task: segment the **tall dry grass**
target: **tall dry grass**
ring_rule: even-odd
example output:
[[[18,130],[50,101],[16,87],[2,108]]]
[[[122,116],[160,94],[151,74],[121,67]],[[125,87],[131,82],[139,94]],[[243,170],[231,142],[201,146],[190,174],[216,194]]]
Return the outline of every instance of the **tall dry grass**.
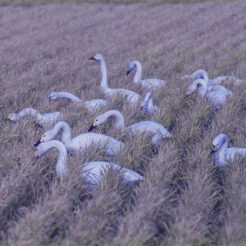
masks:
[[[215,113],[207,100],[194,95],[189,98],[183,98],[190,81],[181,81],[180,76],[200,68],[207,69],[211,78],[224,73],[245,79],[246,52],[245,35],[246,20],[245,15],[246,3],[206,3],[192,5],[177,4],[154,5],[135,4],[129,5],[73,4],[38,6],[29,8],[19,7],[0,7],[1,26],[0,67],[0,102],[1,118],[31,105],[42,113],[58,110],[64,114],[64,119],[71,127],[73,136],[87,131],[96,114],[89,114],[82,105],[73,105],[63,101],[49,103],[48,96],[53,91],[68,91],[86,100],[104,97],[99,89],[100,74],[98,65],[89,61],[89,57],[99,52],[104,55],[108,66],[109,83],[112,88],[121,87],[130,89],[144,95],[142,88],[132,83],[131,78],[125,75],[128,61],[138,58],[143,64],[144,77],[157,77],[167,80],[167,86],[153,94],[154,101],[162,110],[151,119],[164,125],[173,135],[173,139],[161,142],[158,154],[154,156],[149,140],[141,137],[127,137],[121,132],[115,131],[108,125],[95,130],[123,140],[127,147],[120,155],[110,159],[145,176],[144,182],[135,187],[123,189],[117,175],[109,174],[103,184],[95,190],[87,190],[83,180],[79,175],[79,164],[93,160],[108,160],[94,147],[76,156],[68,156],[70,175],[61,181],[56,177],[55,170],[57,152],[53,150],[36,162],[34,158],[34,144],[46,129],[40,128],[28,116],[17,123],[0,121],[1,144],[0,187],[0,239],[2,245],[185,245],[244,245],[246,240],[245,195],[245,159],[238,159],[231,168],[219,169],[213,166],[213,158],[209,154],[213,138],[220,133],[226,133],[230,139],[229,146],[245,146],[246,85],[233,88],[230,83],[225,83],[234,93],[232,100],[227,106]],[[108,109],[117,108],[123,113],[127,125],[149,118],[145,116],[137,108],[129,108],[116,99],[109,104]]]

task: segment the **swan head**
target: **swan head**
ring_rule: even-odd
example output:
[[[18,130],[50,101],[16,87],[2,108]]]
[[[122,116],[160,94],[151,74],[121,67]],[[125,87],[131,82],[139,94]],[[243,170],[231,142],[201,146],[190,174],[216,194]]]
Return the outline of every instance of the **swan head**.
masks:
[[[128,65],[127,75],[135,68],[136,68],[137,63],[140,63],[137,61],[131,61]]]
[[[7,118],[7,120],[12,121],[17,121],[18,119],[17,120],[17,115],[13,113],[11,114],[9,114]]]
[[[208,80],[208,75],[206,71],[202,69],[200,69],[198,70],[191,75],[191,78],[196,79],[201,79]]]
[[[186,94],[186,96],[190,96],[191,95],[197,90],[199,91],[199,93],[203,94],[203,90],[201,89],[205,89],[202,87],[204,87],[204,83],[205,81],[201,79],[198,79],[194,81],[188,88]]]
[[[228,142],[228,139],[226,134],[220,134],[218,135],[213,139],[211,153],[214,153],[220,150],[224,145],[225,144]]]
[[[34,145],[36,147],[40,145],[41,143],[50,141],[51,140],[54,138],[53,130],[52,129],[47,131],[46,131]]]
[[[103,60],[103,58],[102,54],[99,53],[89,58],[89,60],[93,60],[99,62]]]
[[[37,159],[41,157],[48,151],[46,147],[46,144],[44,143],[40,143],[37,147],[36,145],[37,149],[35,151],[34,156],[35,154],[35,158],[37,158]]]
[[[103,115],[98,115],[95,119],[92,124],[88,130],[89,132],[91,131],[98,126],[106,122],[107,118],[102,114]]]
[[[52,101],[58,99],[58,97],[57,92],[52,92],[49,96],[49,101]]]

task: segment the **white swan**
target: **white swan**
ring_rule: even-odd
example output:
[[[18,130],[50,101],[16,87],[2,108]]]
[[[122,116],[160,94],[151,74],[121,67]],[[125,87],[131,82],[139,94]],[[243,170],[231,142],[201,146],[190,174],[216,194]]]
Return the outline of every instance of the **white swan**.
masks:
[[[170,138],[171,134],[160,124],[152,121],[142,121],[129,126],[126,128],[129,132],[130,133],[137,134],[148,133],[152,135],[152,142],[154,145],[159,143],[158,142],[163,138]],[[110,110],[103,114],[97,116],[93,123],[89,129],[90,132],[93,128],[94,128],[104,123],[109,119],[107,118],[114,117],[115,119],[115,128],[118,129],[124,129],[125,127],[125,123],[123,115],[119,111],[115,110]]]
[[[47,131],[42,135],[40,139],[35,145],[36,146],[43,142],[46,142],[52,140],[57,135],[60,130],[62,130],[62,132],[61,141],[65,144],[67,148],[72,150],[76,152],[78,151],[82,151],[88,147],[91,146],[97,146],[106,148],[106,154],[111,155],[115,155],[119,153],[121,149],[122,149],[126,146],[123,143],[112,137],[107,136],[105,135],[94,133],[87,133],[81,134],[73,138],[72,137],[71,130],[69,126],[66,122],[60,121],[51,129]]]
[[[111,89],[108,87],[107,74],[107,70],[105,61],[102,55],[101,54],[97,54],[92,57],[88,59],[93,60],[94,60],[98,62],[100,64],[101,76],[101,80],[100,87],[103,92],[108,96],[116,96],[120,95],[124,97],[131,106],[136,104],[139,100],[140,99],[140,95],[130,90],[118,88],[116,89]]]
[[[65,98],[72,102],[73,103],[82,103],[82,100],[76,96],[71,93],[65,92],[52,92],[49,96],[49,100],[52,101],[57,100],[61,98]],[[102,99],[93,99],[95,100],[85,101],[84,100],[84,105],[87,109],[90,112],[94,112],[103,106],[107,106],[108,104],[108,102],[106,100]]]
[[[150,115],[154,115],[159,109],[159,107],[154,105],[153,106],[152,93],[150,92],[148,92],[145,97],[143,101],[141,103],[141,108],[143,109],[145,114]]]
[[[186,75],[181,78],[183,79],[187,78],[196,79],[204,79],[208,81],[208,86],[213,86],[220,85],[222,82],[227,80],[235,82],[234,83],[234,85],[239,85],[244,81],[241,79],[239,79],[233,76],[219,76],[213,79],[209,79],[208,77],[208,73],[204,70],[203,69],[199,69],[190,75]]]
[[[14,122],[19,120],[23,117],[27,115],[30,115],[35,118],[39,125],[40,124],[42,126],[47,126],[51,125],[61,118],[62,114],[62,113],[57,111],[43,114],[41,114],[36,110],[32,108],[27,108],[23,110],[16,114],[14,113],[8,115],[7,119]]]
[[[139,84],[144,87],[151,90],[157,89],[165,85],[166,82],[162,80],[154,78],[152,79],[148,79],[142,80],[141,75],[142,77],[142,66],[140,62],[136,60],[135,61],[131,61],[128,65],[128,68],[127,75],[135,68],[136,68],[136,72],[134,77],[133,80],[134,83]]]
[[[101,183],[108,169],[112,168],[114,170],[119,171],[123,178],[123,183],[134,183],[138,181],[143,181],[144,177],[135,172],[126,168],[123,168],[116,164],[103,161],[95,161],[93,162],[88,162],[82,165],[82,170],[81,175],[86,179],[87,183],[95,185]],[[61,141],[54,140],[46,142],[42,143],[37,146],[37,150],[35,152],[35,157],[42,157],[46,153],[53,148],[55,148],[59,151],[58,158],[56,166],[56,175],[61,176],[68,174],[69,171],[67,165],[67,150],[65,146]]]
[[[206,80],[202,79],[197,79],[189,86],[187,92],[186,91],[186,96],[193,94],[197,89],[200,96],[206,96],[210,101],[216,108],[220,108],[221,106],[226,104],[227,99],[231,97],[232,96],[232,92],[224,87],[222,86],[216,86],[208,90],[208,83]]]
[[[215,153],[214,164],[219,166],[222,167],[229,165],[229,162],[234,160],[234,159],[237,155],[246,157],[246,148],[233,147],[229,148],[228,147],[228,138],[226,134],[220,134],[214,138],[212,144],[212,148],[211,152],[214,153]]]

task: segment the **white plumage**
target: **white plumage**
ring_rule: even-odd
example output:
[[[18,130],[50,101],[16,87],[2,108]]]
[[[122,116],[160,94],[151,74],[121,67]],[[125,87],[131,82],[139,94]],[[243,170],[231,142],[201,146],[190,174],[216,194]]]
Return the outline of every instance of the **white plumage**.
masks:
[[[140,95],[133,91],[120,88],[114,89],[112,89],[108,87],[107,74],[107,70],[105,61],[102,55],[101,54],[97,54],[90,58],[90,60],[94,60],[98,62],[100,64],[101,76],[101,80],[100,87],[104,94],[111,97],[113,96],[115,97],[120,95],[121,96],[125,97],[126,100],[129,104],[131,106],[136,105],[140,98]]]
[[[159,109],[159,107],[154,105],[153,106],[152,93],[150,92],[148,92],[145,97],[143,101],[141,103],[141,107],[146,115],[151,115],[151,116],[155,114]]]
[[[132,184],[138,181],[142,181],[144,179],[142,176],[135,172],[126,168],[123,168],[116,164],[103,161],[95,161],[93,162],[88,162],[82,165],[82,169],[81,174],[86,179],[87,183],[94,185],[100,184],[103,180],[107,171],[111,168],[116,171],[120,172],[120,174],[123,178],[123,183],[128,185],[128,183]],[[56,167],[56,174],[59,176],[67,175],[69,171],[67,164],[67,150],[65,146],[62,142],[55,140],[51,140],[53,141],[43,142],[37,146],[37,150],[35,154],[37,157],[41,157],[53,148],[55,148],[59,151]]]
[[[148,79],[146,79],[142,80],[142,66],[140,62],[136,60],[135,61],[131,61],[128,65],[128,68],[127,75],[135,68],[136,68],[136,72],[134,77],[133,80],[134,83],[139,84],[144,87],[148,89],[149,90],[155,90],[165,85],[166,82],[162,80],[154,78]]]
[[[126,128],[126,129],[129,133],[138,134],[147,133],[152,135],[152,143],[157,145],[161,138],[170,138],[171,134],[167,131],[167,129],[160,124],[156,122],[150,121],[143,121],[131,125]],[[94,128],[106,122],[110,117],[114,117],[115,119],[115,128],[118,129],[125,129],[125,124],[123,115],[118,111],[116,110],[110,110],[103,114],[97,116],[89,130],[90,131]]]
[[[71,93],[65,92],[52,92],[49,96],[49,100],[52,101],[57,100],[63,98],[67,99],[73,103],[84,103],[84,105],[87,109],[90,112],[94,112],[98,110],[99,109],[104,106],[104,107],[107,106],[108,102],[106,100],[102,99],[95,99],[88,101],[84,101],[84,102],[79,98]]]
[[[55,138],[55,137],[61,129],[62,131],[61,141],[65,144],[67,148],[76,152],[78,151],[82,151],[91,146],[94,146],[102,148],[106,148],[106,151],[105,149],[107,155],[117,155],[125,146],[123,143],[112,137],[107,136],[102,134],[92,133],[87,133],[81,134],[73,138],[72,137],[70,126],[65,122],[60,121],[53,128],[47,131],[42,135],[40,139],[35,145],[36,146],[40,143],[49,141]]]
[[[229,165],[230,162],[233,162],[236,156],[241,156],[246,157],[246,148],[233,147],[229,148],[228,147],[228,138],[226,134],[220,134],[214,138],[212,144],[212,152],[215,152],[214,164],[219,166],[222,167]]]
[[[53,112],[41,114],[36,110],[32,108],[27,108],[23,110],[16,114],[14,113],[8,115],[7,119],[14,122],[19,120],[25,116],[30,115],[37,121],[37,123],[41,125],[42,126],[50,126],[61,118],[62,114],[63,113],[56,111],[57,112]]]

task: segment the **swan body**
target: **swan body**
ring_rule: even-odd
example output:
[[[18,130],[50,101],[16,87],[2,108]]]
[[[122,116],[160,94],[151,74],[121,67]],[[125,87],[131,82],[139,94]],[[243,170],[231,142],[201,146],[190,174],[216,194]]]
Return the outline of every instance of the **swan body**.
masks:
[[[104,94],[111,97],[113,96],[117,96],[121,95],[121,96],[125,97],[126,101],[132,106],[136,104],[139,100],[140,99],[140,95],[133,91],[132,91],[125,89],[120,88],[114,89],[112,89],[108,87],[107,72],[106,64],[104,59],[102,55],[101,54],[97,54],[92,57],[88,59],[93,60],[94,60],[98,62],[100,64],[101,76],[101,80],[100,87]]]
[[[53,112],[41,114],[36,110],[32,108],[27,108],[23,110],[16,114],[14,113],[8,115],[7,119],[14,122],[19,120],[23,117],[27,115],[31,115],[34,119],[35,118],[39,125],[40,124],[42,126],[47,126],[51,125],[61,118],[62,114],[63,113],[56,111],[57,112]]]
[[[141,103],[141,108],[145,111],[143,112],[147,115],[154,115],[159,109],[159,107],[154,105],[153,106],[152,93],[150,92],[148,92],[145,97],[143,101]]]
[[[65,98],[72,102],[73,103],[82,103],[82,100],[76,96],[71,93],[65,92],[52,92],[49,96],[49,100],[52,101],[57,100],[61,98]],[[106,100],[102,99],[93,99],[95,100],[85,101],[84,100],[84,105],[87,109],[90,112],[94,112],[103,106],[107,106],[108,102]]]
[[[208,89],[208,83],[206,80],[202,79],[197,79],[189,86],[186,95],[188,96],[192,94],[197,90],[198,90],[198,94],[201,96],[206,96],[210,101],[216,108],[220,108],[221,106],[226,104],[227,99],[231,97],[232,96],[232,92],[229,90],[222,86],[216,86]]]
[[[126,168],[123,168],[116,164],[103,161],[95,161],[93,162],[88,162],[82,165],[82,170],[81,175],[86,179],[87,183],[92,184],[99,184],[102,182],[106,172],[109,168],[113,168],[113,170],[119,171],[123,178],[123,183],[134,183],[138,181],[142,181],[144,179],[142,176],[135,172]],[[52,141],[45,142],[38,145],[35,154],[37,157],[41,157],[53,148],[55,148],[59,151],[56,167],[56,174],[59,176],[67,175],[69,172],[67,165],[67,150],[64,144],[57,140],[50,140]]]
[[[119,153],[121,149],[122,149],[126,146],[123,143],[112,137],[107,136],[102,134],[92,133],[87,133],[81,134],[73,138],[72,137],[71,130],[69,126],[66,122],[60,121],[51,129],[47,131],[42,135],[40,139],[35,145],[36,146],[41,143],[49,141],[53,139],[57,135],[60,130],[62,130],[62,132],[61,141],[65,144],[66,148],[67,148],[76,152],[85,150],[87,148],[91,146],[100,146],[106,148],[106,154],[111,155],[115,155]]]
[[[204,79],[208,81],[208,86],[213,86],[220,85],[222,82],[227,80],[235,82],[234,83],[234,85],[239,85],[244,81],[241,79],[239,79],[233,76],[219,76],[213,79],[209,79],[208,77],[208,73],[204,70],[203,69],[199,69],[190,75],[186,75],[182,77],[184,78],[199,79]]]
[[[151,121],[142,121],[129,126],[125,129],[130,133],[137,134],[147,133],[152,135],[152,142],[154,145],[159,143],[158,142],[163,138],[170,138],[171,134],[167,131],[165,127],[164,128],[161,124]],[[97,116],[89,130],[90,131],[94,128],[106,122],[110,117],[114,117],[115,119],[115,128],[118,129],[124,129],[125,127],[124,117],[123,116],[119,111],[115,110],[110,110],[103,114]]]
[[[152,79],[146,79],[142,80],[142,66],[140,62],[136,60],[135,61],[131,61],[128,65],[128,68],[127,75],[135,68],[136,68],[136,72],[134,77],[133,80],[134,83],[139,84],[144,87],[150,90],[154,90],[159,88],[165,85],[166,82],[162,80],[154,78]]]
[[[214,138],[212,144],[212,152],[215,153],[214,164],[219,166],[222,167],[227,166],[229,165],[228,161],[232,161],[234,160],[236,156],[240,155],[246,157],[246,148],[233,147],[229,148],[228,147],[228,138],[226,134],[220,134]]]

